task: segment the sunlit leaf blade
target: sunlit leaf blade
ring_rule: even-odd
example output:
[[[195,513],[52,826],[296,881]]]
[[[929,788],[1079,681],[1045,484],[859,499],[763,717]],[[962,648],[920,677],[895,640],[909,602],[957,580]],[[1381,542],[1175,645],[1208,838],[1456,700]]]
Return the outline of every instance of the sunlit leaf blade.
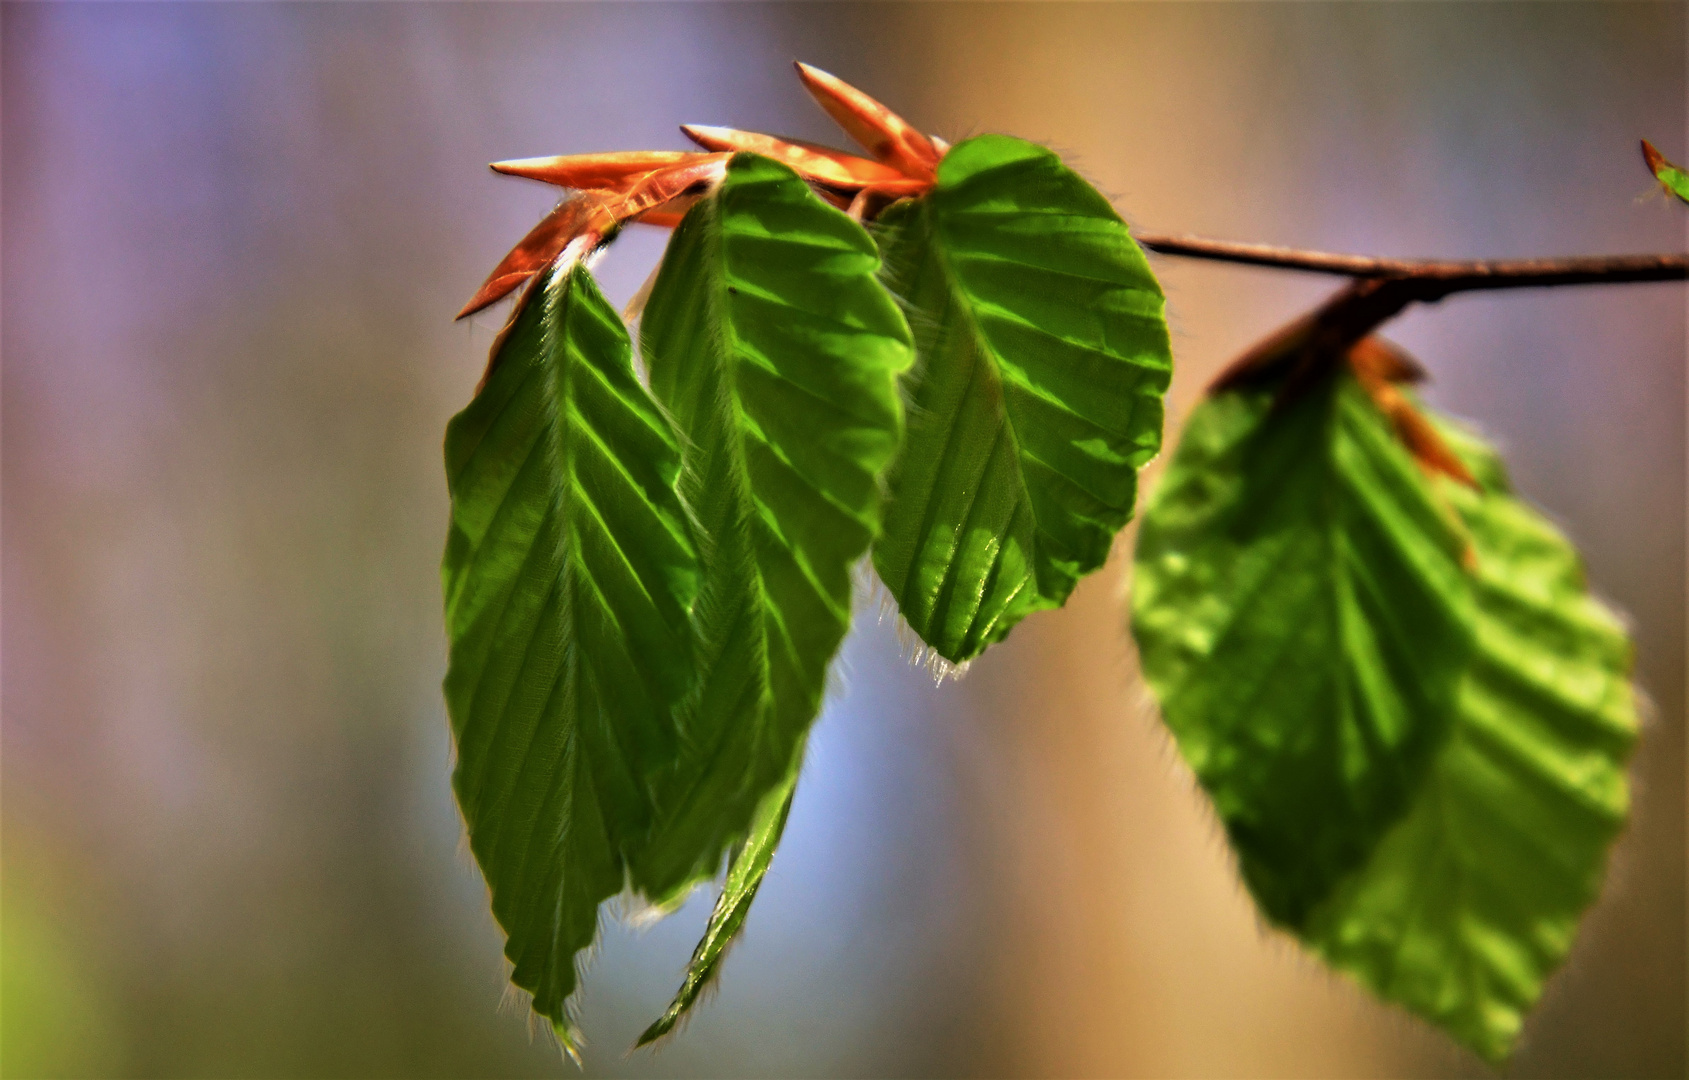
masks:
[[[1357,874],[1343,884],[1310,918],[1305,937],[1333,965],[1350,972],[1381,996],[1409,1007],[1494,1062],[1507,1056],[1548,975],[1566,958],[1580,915],[1599,891],[1609,845],[1622,827],[1628,803],[1624,768],[1638,725],[1630,682],[1631,646],[1615,616],[1589,596],[1577,552],[1543,517],[1512,495],[1494,452],[1471,436],[1446,427],[1445,433],[1483,485],[1482,493],[1449,482],[1438,485],[1470,531],[1476,562],[1477,635],[1474,660],[1459,693],[1452,729],[1410,811]]]
[[[1175,456],[1140,521],[1131,615],[1144,673],[1184,756],[1211,797],[1237,853],[1244,879],[1269,920],[1295,929],[1344,875],[1358,867],[1409,805],[1446,733],[1471,649],[1472,591],[1461,562],[1465,540],[1389,423],[1345,371],[1275,408],[1272,392],[1241,390],[1219,393],[1193,411]]]
[[[598,903],[624,888],[626,855],[650,827],[652,774],[676,754],[673,707],[693,683],[687,614],[697,588],[697,559],[676,489],[681,457],[673,430],[635,376],[627,332],[583,267],[565,262],[542,274],[478,396],[448,426],[445,453],[453,512],[443,571],[451,659],[444,689],[458,753],[453,781],[473,852],[491,889],[493,913],[506,934],[513,983],[532,994],[534,1010],[551,1020],[568,1048],[575,1044],[567,1002],[576,984],[576,959],[595,937]]]
[[[1667,160],[1648,140],[1642,140],[1641,147],[1646,165],[1665,190],[1685,202],[1689,202],[1689,173]]]
[[[799,751],[785,780],[766,794],[754,815],[747,840],[734,852],[724,884],[705,931],[688,964],[680,989],[663,1015],[643,1032],[636,1045],[644,1046],[669,1034],[717,976],[721,962],[743,925],[753,899],[767,873],[786,824],[801,762]]]
[[[882,472],[895,452],[902,422],[896,379],[913,358],[908,331],[898,307],[876,279],[878,257],[870,237],[846,215],[821,203],[789,168],[753,154],[734,156],[721,185],[688,213],[673,237],[641,320],[642,350],[653,391],[679,424],[689,449],[681,487],[708,538],[697,610],[701,683],[683,710],[683,751],[678,768],[659,785],[659,827],[634,865],[636,881],[651,897],[667,898],[686,883],[714,876],[728,848],[744,838],[764,794],[785,780],[821,703],[828,664],[848,628],[852,564],[864,553],[879,523]]]
[[[908,433],[891,475],[891,497],[874,564],[910,626],[940,655],[956,663],[974,657],[1030,612],[1063,604],[1080,577],[1104,563],[1114,536],[1133,512],[1137,470],[1158,451],[1171,362],[1162,295],[1141,252],[1106,199],[1046,149],[1006,136],[984,135],[956,145],[939,163],[937,186],[926,196],[894,205],[878,218],[888,284],[905,304],[917,339],[918,364],[904,383],[910,406]]]

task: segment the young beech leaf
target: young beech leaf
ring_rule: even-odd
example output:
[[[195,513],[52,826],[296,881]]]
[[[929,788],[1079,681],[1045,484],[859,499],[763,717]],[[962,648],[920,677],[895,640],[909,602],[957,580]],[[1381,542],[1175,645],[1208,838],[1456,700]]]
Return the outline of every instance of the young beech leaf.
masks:
[[[1647,140],[1642,140],[1641,147],[1645,163],[1656,178],[1664,190],[1685,202],[1689,202],[1689,174],[1668,160]]]
[[[878,225],[887,283],[907,307],[919,358],[904,387],[910,403],[909,430],[889,480],[891,496],[873,562],[908,623],[934,651],[953,662],[964,662],[1004,636],[1025,614],[1062,605],[1081,576],[1103,564],[1114,536],[1132,515],[1138,469],[1158,451],[1171,361],[1161,292],[1140,250],[1106,199],[1046,149],[1006,136],[984,135],[959,143],[940,160],[933,190],[885,210]]]
[[[1475,558],[1476,650],[1457,697],[1452,726],[1408,812],[1365,863],[1313,912],[1302,933],[1331,965],[1351,973],[1380,996],[1403,1004],[1494,1062],[1507,1056],[1548,975],[1565,959],[1580,915],[1598,892],[1609,846],[1625,821],[1627,798],[1624,765],[1638,729],[1630,681],[1631,645],[1614,616],[1589,596],[1576,551],[1547,521],[1512,494],[1495,453],[1470,435],[1444,425],[1444,435],[1480,482],[1481,491],[1439,479],[1438,491],[1456,509],[1470,536]]]
[[[1420,789],[1433,755],[1443,742],[1472,646],[1472,589],[1461,563],[1466,540],[1385,417],[1345,370],[1276,405],[1271,389],[1220,392],[1193,411],[1172,463],[1144,513],[1137,544],[1131,618],[1144,673],[1183,755],[1211,797],[1239,857],[1241,873],[1268,919],[1298,929],[1339,880],[1364,862]]]
[[[913,360],[909,332],[897,305],[876,279],[879,257],[860,225],[819,201],[790,168],[752,154],[732,157],[721,185],[689,211],[672,238],[642,318],[642,351],[653,391],[682,429],[688,450],[681,488],[703,529],[702,584],[696,610],[700,682],[682,709],[682,752],[677,766],[658,779],[658,827],[633,864],[634,881],[652,897],[666,898],[717,871],[725,851],[745,838],[759,803],[788,777],[821,704],[828,664],[847,630],[851,605],[851,565],[864,553],[879,523],[882,473],[896,449],[902,426],[896,378]]]
[[[783,834],[801,764],[802,750],[798,749],[786,778],[764,796],[753,817],[746,841],[733,852],[727,877],[703,936],[689,961],[682,985],[664,1014],[641,1034],[637,1046],[645,1046],[668,1034],[718,974],[720,963],[739,932]]]
[[[500,349],[485,386],[447,428],[446,461],[453,510],[443,572],[451,660],[444,688],[459,760],[452,778],[474,853],[491,890],[493,913],[505,932],[513,982],[533,995],[533,1009],[551,1021],[568,1049],[576,1042],[566,1001],[576,986],[576,955],[595,938],[598,903],[623,889],[626,857],[651,825],[650,784],[678,749],[673,710],[694,681],[688,613],[698,586],[698,563],[676,487],[682,456],[669,423],[635,376],[627,332],[583,266],[566,259],[543,273]]]

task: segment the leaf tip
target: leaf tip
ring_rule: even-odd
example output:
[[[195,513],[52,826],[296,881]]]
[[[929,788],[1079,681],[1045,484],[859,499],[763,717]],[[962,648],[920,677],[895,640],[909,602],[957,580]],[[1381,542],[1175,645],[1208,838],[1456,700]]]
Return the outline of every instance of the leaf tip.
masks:
[[[678,129],[690,141],[707,151],[720,148],[712,144],[711,136],[722,129],[717,126],[709,125],[681,124]]]
[[[657,1042],[672,1032],[677,1018],[669,1013],[665,1014],[650,1025],[639,1037],[634,1046],[634,1050],[642,1049]]]
[[[526,178],[543,179],[548,166],[552,166],[556,159],[552,158],[528,158],[496,161],[489,164],[489,168],[496,173]]]
[[[1663,169],[1669,167],[1669,163],[1651,142],[1645,138],[1640,141],[1641,152],[1645,163],[1649,170],[1657,177]]]
[[[561,1051],[577,1068],[584,1068],[581,1051],[585,1043],[584,1037],[577,1026],[567,1019],[549,1019],[554,1035]]]
[[[1668,159],[1648,140],[1642,138],[1640,145],[1643,158],[1646,166],[1662,188],[1669,194],[1684,202],[1689,202],[1689,174]]]

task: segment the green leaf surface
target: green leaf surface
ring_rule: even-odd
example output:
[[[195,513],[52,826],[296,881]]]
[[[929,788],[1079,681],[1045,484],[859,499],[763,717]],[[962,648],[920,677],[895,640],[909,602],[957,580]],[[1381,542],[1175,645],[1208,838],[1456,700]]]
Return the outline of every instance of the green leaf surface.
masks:
[[[1373,851],[1379,839],[1405,812],[1445,736],[1472,645],[1472,591],[1460,563],[1465,542],[1447,506],[1439,502],[1388,422],[1346,372],[1275,408],[1272,393],[1239,390],[1216,395],[1193,411],[1173,461],[1144,512],[1137,544],[1131,620],[1146,677],[1184,756],[1209,794],[1238,854],[1242,875],[1269,920],[1293,928]]]
[[[874,565],[908,623],[933,650],[952,662],[965,662],[1005,635],[1024,615],[1063,604],[1080,577],[1101,565],[1134,508],[1137,470],[1158,451],[1171,362],[1162,295],[1142,253],[1107,200],[1048,150],[1008,136],[983,135],[958,144],[940,161],[936,187],[925,196],[889,207],[878,224],[887,283],[906,305],[920,358],[904,385],[910,404],[908,433],[890,478],[891,498]]]
[[[653,776],[678,753],[673,708],[694,682],[688,613],[698,586],[697,558],[676,488],[681,459],[677,437],[634,373],[627,332],[585,268],[559,263],[537,281],[476,398],[448,425],[445,456],[452,502],[451,527],[442,571],[451,660],[444,688],[458,755],[453,783],[514,969],[511,976],[572,1051],[576,1040],[567,1003],[576,985],[576,961],[595,938],[598,903],[623,889],[626,859],[651,826]]]
[[[1689,174],[1676,167],[1668,167],[1660,170],[1656,173],[1656,177],[1665,188],[1669,192],[1683,202],[1689,202]]]
[[[721,962],[743,925],[751,904],[770,866],[788,817],[801,763],[801,749],[786,779],[765,795],[753,818],[747,839],[733,854],[726,879],[703,936],[690,959],[681,986],[665,1013],[641,1034],[637,1046],[645,1046],[669,1034],[717,976]]]
[[[659,825],[634,866],[635,880],[650,896],[671,899],[692,883],[715,875],[727,850],[746,836],[759,804],[792,773],[805,736],[821,705],[828,665],[847,629],[851,605],[851,565],[866,551],[879,523],[882,475],[902,432],[897,377],[913,359],[908,329],[896,305],[877,280],[878,257],[872,241],[856,222],[819,201],[790,169],[755,155],[736,155],[718,189],[698,202],[675,231],[642,318],[642,349],[653,391],[679,424],[688,447],[682,490],[709,540],[702,550],[703,580],[696,611],[701,682],[684,705],[680,763],[659,783]]]
[[[1598,893],[1610,845],[1624,823],[1628,800],[1624,767],[1638,726],[1630,683],[1631,645],[1616,618],[1589,595],[1576,550],[1540,515],[1512,494],[1495,453],[1470,435],[1445,426],[1445,435],[1481,483],[1481,493],[1441,480],[1438,487],[1467,525],[1476,557],[1476,653],[1459,693],[1453,726],[1410,810],[1359,872],[1344,882],[1310,919],[1305,937],[1329,962],[1443,1028],[1493,1062],[1508,1055],[1549,974],[1565,960],[1581,913]]]

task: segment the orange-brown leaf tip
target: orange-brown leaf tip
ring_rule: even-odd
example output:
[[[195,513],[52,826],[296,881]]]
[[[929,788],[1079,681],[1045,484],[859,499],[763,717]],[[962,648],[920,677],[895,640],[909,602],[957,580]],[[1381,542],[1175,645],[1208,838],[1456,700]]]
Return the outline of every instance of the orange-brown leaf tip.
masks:
[[[577,254],[584,254],[597,244],[609,222],[603,211],[602,199],[577,196],[565,200],[544,217],[498,264],[475,295],[457,317],[461,319],[497,302],[565,253],[571,244],[577,244]]]
[[[489,279],[474,296],[453,319],[457,321],[477,313],[502,299],[533,275],[536,271],[507,274]]]
[[[603,197],[600,211],[616,223],[636,219],[655,210],[660,215],[672,213],[683,215],[702,193],[724,176],[729,153],[690,154],[692,160],[647,174],[625,191],[600,193]]]
[[[723,134],[732,130],[721,126],[707,125],[681,124],[679,129],[692,142],[707,151],[720,151],[728,148],[728,144],[723,141]]]
[[[893,167],[828,147],[788,140],[764,134],[721,127],[686,125],[681,130],[698,145],[720,152],[753,152],[785,164],[810,182],[853,191],[867,184],[890,180],[903,180],[903,174]]]
[[[1359,376],[1364,372],[1387,382],[1416,384],[1425,381],[1428,376],[1424,367],[1393,343],[1375,335],[1370,335],[1350,348],[1349,362]]]
[[[530,178],[542,178],[546,170],[564,159],[557,157],[537,157],[533,158],[505,160],[491,163],[490,168],[494,171],[502,174]]]
[[[1641,151],[1645,162],[1651,173],[1658,175],[1662,169],[1671,167],[1670,162],[1646,139],[1641,139]]]
[[[910,177],[932,181],[940,154],[928,138],[878,101],[828,72],[800,62],[794,62],[800,79],[818,103],[846,132],[875,158]]]
[[[1479,484],[1468,468],[1426,418],[1410,404],[1405,403],[1397,409],[1393,419],[1400,437],[1412,456],[1427,473],[1435,474],[1440,473],[1474,490],[1480,490]]]
[[[1357,381],[1379,410],[1390,420],[1401,442],[1421,468],[1429,474],[1442,474],[1475,490],[1479,487],[1468,468],[1411,399],[1397,385],[1423,376],[1423,370],[1399,348],[1375,336],[1369,336],[1352,347],[1348,354],[1349,365]]]
[[[705,156],[695,152],[673,151],[641,151],[637,152],[613,152],[518,159],[493,163],[491,167],[497,172],[540,181],[562,187],[581,189],[594,188],[617,189],[628,186],[653,171],[680,165]]]

